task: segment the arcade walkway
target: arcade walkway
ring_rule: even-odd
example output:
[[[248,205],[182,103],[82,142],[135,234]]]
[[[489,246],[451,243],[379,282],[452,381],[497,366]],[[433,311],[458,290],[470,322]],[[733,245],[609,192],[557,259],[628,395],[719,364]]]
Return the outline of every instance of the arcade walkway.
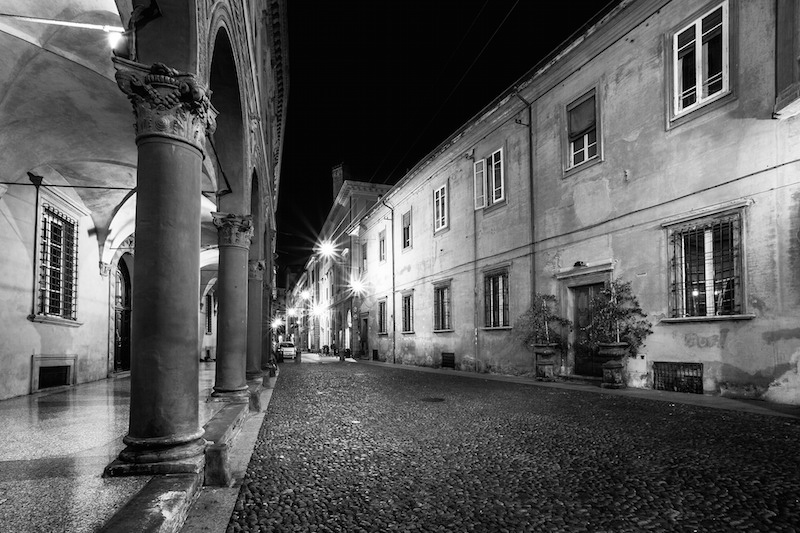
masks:
[[[95,531],[150,480],[149,476],[102,478],[103,469],[124,447],[122,438],[128,431],[130,388],[129,375],[0,401],[0,523],[3,531],[26,532],[63,532],[74,533]],[[204,424],[222,404],[204,402],[213,387],[214,366],[201,363],[200,380],[200,425]]]

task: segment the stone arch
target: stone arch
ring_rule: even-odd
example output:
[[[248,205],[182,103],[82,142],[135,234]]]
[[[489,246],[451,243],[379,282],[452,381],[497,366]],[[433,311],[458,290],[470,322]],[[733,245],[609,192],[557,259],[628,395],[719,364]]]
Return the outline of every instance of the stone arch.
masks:
[[[248,191],[246,185],[247,177],[244,171],[247,167],[246,140],[246,129],[244,125],[244,111],[237,64],[228,31],[223,25],[218,31],[215,38],[209,78],[209,85],[212,92],[211,102],[218,111],[216,132],[210,136],[213,151],[218,163],[218,180],[220,192],[218,198],[218,210],[242,215],[246,210]]]

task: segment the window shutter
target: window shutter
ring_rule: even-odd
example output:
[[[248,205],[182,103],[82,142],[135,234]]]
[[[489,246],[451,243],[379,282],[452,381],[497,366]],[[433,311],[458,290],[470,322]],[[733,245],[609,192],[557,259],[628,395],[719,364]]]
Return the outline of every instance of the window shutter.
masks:
[[[586,133],[595,128],[596,119],[595,112],[595,95],[592,96],[570,109],[568,114],[569,130],[569,141],[571,142],[581,137]]]
[[[485,177],[485,160],[482,159],[474,163],[474,180],[475,202],[475,209],[479,209],[485,207],[485,186],[486,182]]]

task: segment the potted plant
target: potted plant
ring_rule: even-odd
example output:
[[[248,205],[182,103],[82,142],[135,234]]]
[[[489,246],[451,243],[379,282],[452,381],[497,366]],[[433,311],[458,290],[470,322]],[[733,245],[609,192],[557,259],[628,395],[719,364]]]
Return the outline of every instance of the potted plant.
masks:
[[[524,345],[532,348],[534,353],[537,379],[553,379],[554,374],[555,356],[560,353],[566,338],[562,334],[563,330],[571,325],[571,321],[556,314],[553,310],[557,308],[558,302],[555,296],[550,294],[535,293],[530,308],[518,319],[514,327],[517,334]]]
[[[647,315],[642,309],[631,287],[631,282],[613,280],[592,299],[592,319],[586,327],[588,343],[597,350],[600,358],[606,360],[603,364],[603,386],[616,387],[624,386],[622,375],[622,357],[635,355],[647,336],[652,333],[652,323],[646,320]]]

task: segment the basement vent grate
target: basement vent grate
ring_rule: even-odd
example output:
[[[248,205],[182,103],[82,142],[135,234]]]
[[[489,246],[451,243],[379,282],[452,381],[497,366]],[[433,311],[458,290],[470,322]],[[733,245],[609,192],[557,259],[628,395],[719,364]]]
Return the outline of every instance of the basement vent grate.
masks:
[[[65,386],[70,384],[70,367],[65,365],[63,366],[57,366],[39,367],[39,389],[42,389],[61,386]]]
[[[421,398],[421,401],[426,402],[434,403],[441,402],[445,402],[444,398],[436,397],[428,397],[426,398]]]
[[[441,368],[450,368],[455,369],[455,354],[447,352],[442,352],[441,357],[442,357]]]
[[[372,352],[372,360],[374,361],[378,361],[379,359],[378,351],[377,349],[373,349]]]
[[[699,394],[703,394],[703,365],[699,363],[655,362],[653,363],[654,385],[654,390],[660,390]]]

